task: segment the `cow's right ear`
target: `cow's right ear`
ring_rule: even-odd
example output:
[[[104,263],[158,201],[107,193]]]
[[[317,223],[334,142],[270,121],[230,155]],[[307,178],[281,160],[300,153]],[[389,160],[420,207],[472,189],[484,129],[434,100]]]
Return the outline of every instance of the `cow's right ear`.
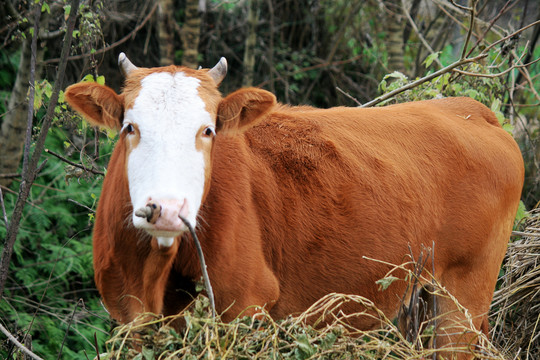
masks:
[[[123,100],[121,95],[116,94],[114,90],[106,86],[95,83],[87,82],[82,82],[70,86],[66,89],[65,98],[69,105],[75,110],[84,116],[87,121],[93,125],[99,126],[104,128],[120,130],[123,119]]]
[[[276,97],[268,91],[256,88],[244,88],[234,92],[222,99],[218,107],[216,129],[218,132],[223,130],[230,131],[241,131],[255,124],[266,115],[276,104]]]

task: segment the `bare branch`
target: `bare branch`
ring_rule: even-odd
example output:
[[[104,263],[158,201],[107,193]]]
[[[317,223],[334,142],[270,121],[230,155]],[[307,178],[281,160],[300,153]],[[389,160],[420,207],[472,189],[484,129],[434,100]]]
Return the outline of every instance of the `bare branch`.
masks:
[[[0,188],[0,201],[3,214],[3,216],[5,224],[6,229],[8,228],[9,222],[8,220],[4,202],[3,195],[1,187]]]
[[[22,172],[22,177],[25,178],[28,172],[28,165],[31,142],[33,122],[35,86],[36,57],[37,51],[37,37],[39,32],[39,28],[41,13],[41,9],[43,1],[41,1],[35,6],[34,29],[31,45],[30,68],[30,75],[28,108],[26,134],[24,148]]]
[[[425,82],[429,81],[439,76],[451,71],[456,68],[465,64],[475,62],[487,56],[487,53],[482,53],[474,57],[460,60],[459,60],[450,65],[435,72],[431,74],[419,79],[400,88],[394,90],[386,94],[384,94],[369,102],[360,107],[370,107],[389,99],[396,95],[400,93],[418,86]]]
[[[336,86],[336,90],[337,90],[344,95],[353,101],[359,106],[362,106],[362,103],[360,102],[355,98],[348,93],[344,91],[340,88]]]
[[[471,0],[471,6],[469,10],[470,14],[470,19],[469,30],[467,33],[466,39],[464,44],[463,47],[461,58],[462,59],[466,58],[467,48],[473,31],[475,19],[476,19],[476,6],[477,0]],[[453,1],[451,2],[455,5]]]
[[[6,335],[8,339],[22,351],[27,355],[33,359],[38,360],[43,360],[43,359],[31,351],[22,344],[0,323],[0,331]]]
[[[156,10],[159,2],[156,2],[150,11],[140,24],[133,29],[129,34],[125,36],[121,39],[109,45],[97,50],[93,54],[88,53],[79,55],[69,56],[68,59],[69,61],[83,59],[93,55],[104,53],[122,44],[135,36],[136,33],[143,28],[148,21],[149,21]],[[44,61],[44,64],[48,64],[60,62],[62,58],[55,58]]]
[[[44,151],[71,165],[84,170],[91,173],[104,176],[105,174],[104,172],[94,169],[94,167],[88,168],[83,165],[73,162],[57,153],[51,150],[47,149],[44,150]]]
[[[47,213],[47,211],[34,203],[27,199],[26,202],[26,203],[34,208],[39,210],[43,212],[43,213]],[[17,192],[14,191],[9,188],[2,185],[0,185],[0,189],[2,189],[8,193],[15,195],[17,195]]]
[[[21,177],[21,174],[17,173],[10,173],[6,174],[0,174],[0,179],[5,178],[14,178]]]
[[[431,54],[435,53],[435,52],[419,30],[416,24],[412,18],[409,12],[406,8],[405,4],[405,0],[401,0],[403,12],[407,18],[411,26],[424,46],[428,51]],[[441,67],[443,66],[439,59],[435,58],[436,63]]]
[[[450,0],[451,3],[456,7],[465,11],[470,11],[473,9],[471,8],[465,7],[456,3],[455,2],[454,0]]]
[[[464,59],[461,59],[431,74],[419,79],[400,88],[394,90],[386,94],[384,94],[361,106],[362,107],[370,107],[389,99],[398,94],[422,84],[450,71],[456,71],[455,69],[463,65],[476,62],[479,60],[488,56],[488,52],[495,46],[537,24],[540,23],[540,19],[526,26],[525,26],[487,46],[481,53],[473,57],[469,57]],[[526,67],[519,67],[522,71],[526,71]],[[534,88],[531,81],[530,83],[531,87]],[[516,66],[512,67],[516,69]]]
[[[500,43],[505,41],[509,39],[535,25],[540,23],[540,20],[536,20],[536,21],[526,26],[521,28],[506,36],[500,39],[486,47],[482,52],[482,53],[486,53],[492,48]]]
[[[540,58],[528,64],[518,65],[516,65],[512,66],[505,70],[499,73],[493,74],[487,74],[475,73],[457,69],[453,69],[452,71],[464,75],[476,77],[489,78],[496,78],[504,75],[515,69],[523,68],[529,66],[534,63],[540,60]],[[527,54],[528,42],[525,46],[524,51],[517,61],[518,62],[520,62],[525,56]]]
[[[83,204],[76,201],[72,199],[67,199],[67,201],[74,203],[77,205],[82,207],[89,211],[89,212],[93,213],[97,212],[96,211]]]
[[[471,54],[477,47],[482,41],[498,19],[510,9],[509,5],[514,0],[508,0],[501,10],[499,12],[490,22],[487,28],[482,35],[478,38],[476,42],[471,48],[467,54],[467,56],[470,56]]]

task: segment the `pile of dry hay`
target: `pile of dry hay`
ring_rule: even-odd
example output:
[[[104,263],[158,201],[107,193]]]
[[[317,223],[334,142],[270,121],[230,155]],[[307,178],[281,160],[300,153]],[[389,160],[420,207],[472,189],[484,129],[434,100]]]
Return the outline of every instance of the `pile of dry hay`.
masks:
[[[111,338],[107,343],[107,354],[100,354],[100,359],[247,359],[425,359],[435,359],[437,354],[433,349],[423,347],[425,337],[430,337],[429,328],[415,340],[407,341],[392,321],[388,319],[368,300],[359,296],[330,294],[315,304],[303,314],[275,322],[262,309],[258,316],[240,318],[230,323],[223,323],[210,317],[209,303],[207,297],[199,296],[190,308],[177,316],[165,318],[146,314],[138,320],[115,329]],[[350,315],[345,315],[338,310],[343,302],[356,302],[362,304],[366,309],[362,316],[375,316],[383,323],[382,329],[369,331],[361,331],[348,325],[347,320]],[[473,353],[477,359],[504,359],[503,355],[479,332],[477,333],[480,344],[477,348],[451,348],[450,351]],[[334,319],[328,325],[317,329],[306,324],[306,319],[314,316]],[[183,317],[187,325],[184,331],[177,333],[168,325],[179,316]]]
[[[520,235],[518,239],[509,244],[504,264],[499,289],[495,292],[491,318],[493,324],[491,338],[498,346],[514,356],[523,359],[540,359],[540,208],[533,210],[524,225],[524,230],[516,233]]]

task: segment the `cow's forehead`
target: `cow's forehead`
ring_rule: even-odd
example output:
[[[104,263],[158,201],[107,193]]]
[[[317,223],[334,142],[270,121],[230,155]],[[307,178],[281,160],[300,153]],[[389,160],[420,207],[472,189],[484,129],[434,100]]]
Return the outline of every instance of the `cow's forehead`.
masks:
[[[133,104],[132,108],[128,110],[126,114],[132,114],[132,121],[141,121],[147,118],[163,118],[155,120],[169,120],[170,123],[180,123],[182,119],[186,118],[194,120],[207,121],[208,114],[205,108],[205,104],[198,90],[200,82],[199,78],[187,76],[182,72],[173,73],[163,72],[159,72],[148,75],[141,80],[141,88]]]
[[[177,102],[188,102],[192,100],[196,97],[204,102],[206,109],[210,114],[215,115],[218,103],[221,98],[221,95],[213,81],[205,70],[198,71],[173,65],[167,67],[147,69],[145,68],[138,69],[134,74],[130,75],[126,81],[123,93],[125,110],[128,110],[134,107],[136,101],[148,103],[149,106],[154,108]]]

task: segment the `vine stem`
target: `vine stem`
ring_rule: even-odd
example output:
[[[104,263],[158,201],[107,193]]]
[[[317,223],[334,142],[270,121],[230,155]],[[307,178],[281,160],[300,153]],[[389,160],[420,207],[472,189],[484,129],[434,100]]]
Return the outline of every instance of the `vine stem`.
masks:
[[[192,226],[188,220],[180,215],[178,216],[184,223],[188,228],[194,241],[196,246],[202,273],[204,281],[207,294],[209,298],[212,312],[212,317],[215,318],[216,314],[215,303],[213,291],[207,271],[207,267],[205,261],[204,256],[200,242]]]

